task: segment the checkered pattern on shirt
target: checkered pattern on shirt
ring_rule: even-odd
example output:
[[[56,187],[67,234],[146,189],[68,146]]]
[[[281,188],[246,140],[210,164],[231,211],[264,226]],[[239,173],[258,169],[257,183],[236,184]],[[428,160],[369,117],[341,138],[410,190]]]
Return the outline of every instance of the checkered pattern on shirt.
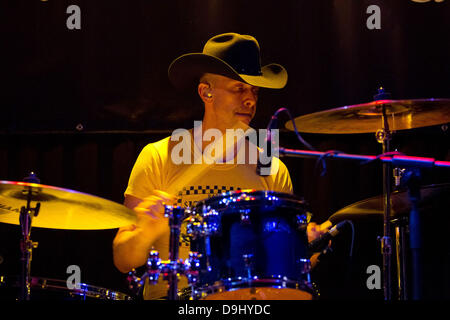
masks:
[[[223,193],[233,191],[241,190],[241,188],[235,188],[232,186],[226,186],[216,185],[212,186],[206,185],[208,186],[188,186],[183,188],[177,195],[177,205],[184,206],[182,202],[184,198],[191,196],[201,195],[205,195],[204,199]]]

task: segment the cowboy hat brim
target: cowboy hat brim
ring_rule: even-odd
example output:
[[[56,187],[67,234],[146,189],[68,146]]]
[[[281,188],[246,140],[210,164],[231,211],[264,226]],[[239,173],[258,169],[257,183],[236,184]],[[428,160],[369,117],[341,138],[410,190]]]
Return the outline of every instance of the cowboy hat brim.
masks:
[[[181,56],[173,61],[169,67],[168,72],[169,79],[176,88],[181,89],[188,89],[196,86],[201,76],[205,73],[210,73],[222,75],[235,80],[247,83],[254,86],[275,89],[281,89],[287,84],[287,72],[283,66],[273,63],[265,66],[261,68],[261,75],[252,75],[240,74],[233,69],[228,63],[214,56],[202,53],[190,53]]]

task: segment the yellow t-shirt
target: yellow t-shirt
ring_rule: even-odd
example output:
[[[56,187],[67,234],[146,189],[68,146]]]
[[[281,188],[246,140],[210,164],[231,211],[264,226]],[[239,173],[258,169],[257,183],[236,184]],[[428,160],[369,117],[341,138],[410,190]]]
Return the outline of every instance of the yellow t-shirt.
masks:
[[[246,189],[265,190],[287,193],[293,193],[291,180],[287,168],[280,159],[274,157],[272,161],[273,167],[278,169],[275,175],[261,176],[256,173],[256,164],[238,164],[237,160],[230,164],[183,164],[175,164],[171,157],[173,149],[177,143],[168,137],[157,142],[149,144],[143,148],[134,165],[125,194],[142,199],[150,195],[153,190],[160,190],[176,196],[178,201],[174,205],[182,207],[193,207],[199,201],[226,192]],[[160,279],[157,285],[146,285],[144,291],[144,299],[156,299],[167,296],[167,282]],[[159,251],[160,259],[168,260],[170,231],[167,225],[167,232],[157,239],[153,245],[154,249]],[[189,247],[185,244],[180,245],[179,257],[184,260],[188,257]],[[179,282],[179,288],[187,287],[187,281],[182,275]],[[193,142],[192,149],[197,148]]]

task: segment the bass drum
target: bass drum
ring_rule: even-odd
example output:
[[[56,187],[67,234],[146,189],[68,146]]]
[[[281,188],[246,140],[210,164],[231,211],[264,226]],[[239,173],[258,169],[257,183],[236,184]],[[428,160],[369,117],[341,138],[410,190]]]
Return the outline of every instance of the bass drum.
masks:
[[[216,300],[311,300],[316,298],[316,293],[310,280],[310,263],[308,255],[308,245],[306,229],[309,218],[305,201],[293,195],[269,191],[244,190],[219,195],[200,202],[191,210],[186,229],[190,239],[191,251],[200,253],[200,267],[197,283],[192,286],[191,297],[195,299]]]
[[[70,301],[87,300],[108,300],[119,301],[132,300],[131,296],[123,293],[100,287],[90,285],[83,283],[79,283],[79,288],[69,289],[65,280],[61,280],[48,278],[31,277],[30,284],[30,300],[36,300],[40,301],[45,300],[66,300]],[[20,283],[16,277],[0,276],[0,298],[3,300],[17,300],[19,296]]]

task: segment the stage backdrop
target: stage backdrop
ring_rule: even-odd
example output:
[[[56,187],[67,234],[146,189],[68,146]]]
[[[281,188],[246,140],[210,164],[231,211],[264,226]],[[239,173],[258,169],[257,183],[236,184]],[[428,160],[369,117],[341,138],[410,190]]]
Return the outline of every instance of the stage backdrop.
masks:
[[[449,55],[450,1],[419,3],[407,0],[395,1],[362,0],[308,1],[299,0],[279,1],[196,0],[188,1],[78,1],[20,1],[2,1],[0,6],[2,86],[0,128],[0,180],[20,181],[31,171],[36,172],[42,183],[89,193],[121,203],[131,168],[142,147],[168,135],[176,128],[192,128],[194,120],[201,120],[203,113],[201,103],[194,93],[177,92],[168,81],[167,68],[172,60],[184,53],[201,52],[205,42],[214,35],[229,32],[255,35],[260,44],[263,64],[274,62],[284,65],[289,73],[288,85],[282,90],[261,90],[257,114],[251,125],[256,128],[266,128],[272,114],[280,107],[288,108],[294,117],[328,109],[372,101],[380,85],[390,92],[393,99],[450,98],[449,78],[450,74]],[[72,231],[33,229],[32,236],[40,244],[33,254],[32,275],[65,280],[68,265],[80,265],[83,282],[126,291],[125,277],[112,266],[111,243],[116,230],[92,231]],[[322,222],[342,207],[383,192],[380,164],[357,165],[345,162],[329,161],[326,174],[321,177],[314,160],[283,158],[292,176],[295,193],[309,201],[316,222]],[[325,297],[382,297],[382,290],[367,290],[365,268],[373,263],[381,266],[379,245],[375,237],[382,235],[381,220],[370,224],[363,221],[357,250],[358,264],[353,267],[351,286],[343,285],[348,278],[340,271],[347,270],[346,241],[343,255],[323,265],[317,276]],[[396,132],[392,141],[393,148],[410,155],[435,157],[439,160],[450,160],[448,125]],[[304,138],[320,151],[332,150],[373,155],[381,153],[381,145],[377,143],[373,134],[335,135],[303,134]],[[0,224],[0,270],[2,274],[17,275],[19,268],[19,231],[17,226]],[[429,169],[423,172],[423,185],[450,182],[448,170]],[[304,149],[290,131],[281,130],[281,146]],[[449,296],[450,276],[446,273],[442,277],[441,295]],[[448,246],[439,255],[444,264],[450,261]],[[280,116],[280,129],[289,118],[284,114]],[[442,217],[438,214],[432,217],[439,224]],[[447,207],[442,207],[442,215],[449,212]]]

